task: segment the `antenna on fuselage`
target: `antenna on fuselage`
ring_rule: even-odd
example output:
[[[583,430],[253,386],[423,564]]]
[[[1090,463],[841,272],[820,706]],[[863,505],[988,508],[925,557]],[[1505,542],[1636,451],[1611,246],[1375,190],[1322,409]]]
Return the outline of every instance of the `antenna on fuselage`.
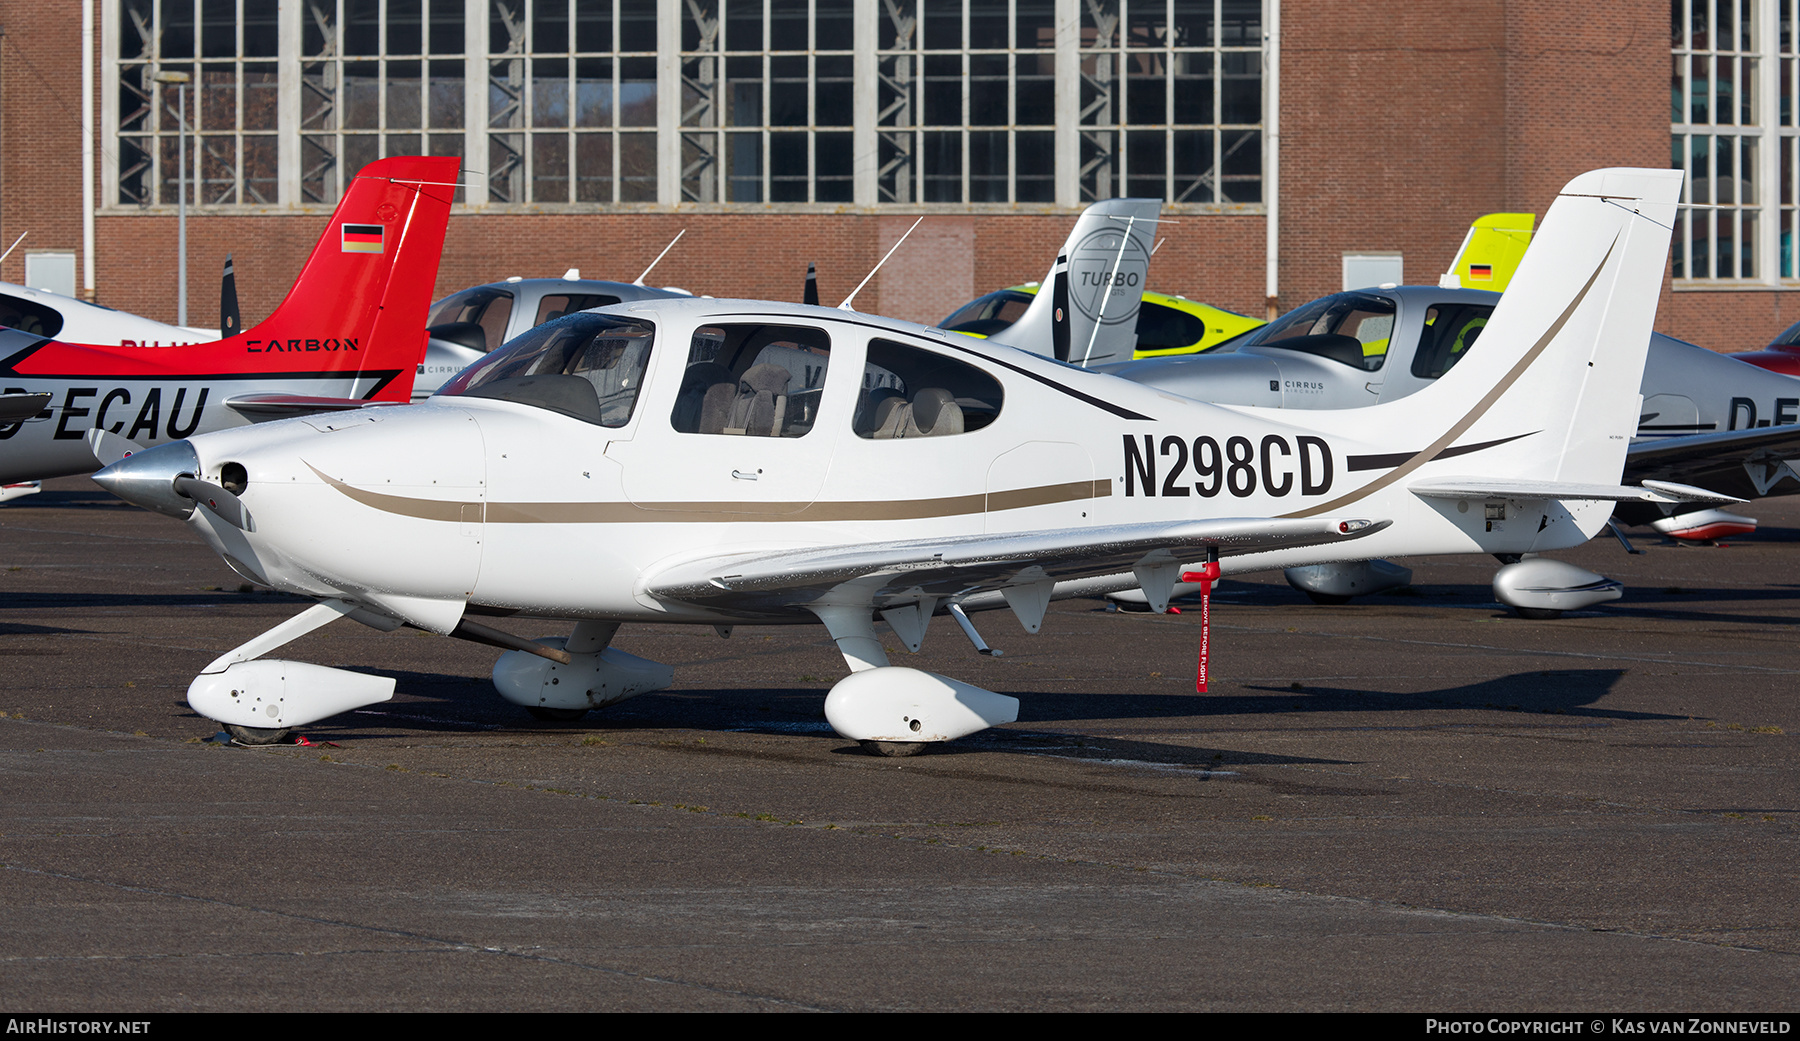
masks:
[[[838,305],[838,309],[849,311],[855,311],[851,304],[855,297],[868,283],[900,246],[923,221],[922,215],[915,222],[884,256],[859,285]]]
[[[648,275],[661,260],[685,234],[685,227],[675,237],[632,284],[640,287],[645,285],[645,279]]]

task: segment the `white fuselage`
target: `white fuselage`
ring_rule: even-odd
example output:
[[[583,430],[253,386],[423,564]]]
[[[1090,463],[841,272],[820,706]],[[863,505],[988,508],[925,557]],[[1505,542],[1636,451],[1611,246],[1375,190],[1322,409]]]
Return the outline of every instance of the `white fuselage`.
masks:
[[[9,283],[0,283],[0,314],[12,316],[14,322],[1,322],[39,335],[50,336],[69,342],[140,347],[171,347],[216,340],[220,337],[217,329],[171,325],[46,291]]]
[[[245,576],[292,592],[384,604],[403,617],[451,604],[556,617],[733,622],[812,621],[801,605],[738,610],[661,601],[644,590],[658,571],[699,557],[946,536],[1069,529],[1172,519],[1331,515],[1394,521],[1392,528],[1357,541],[1349,556],[1540,551],[1580,544],[1605,522],[1607,504],[1423,499],[1406,490],[1407,480],[1479,472],[1481,451],[1413,466],[1400,480],[1395,467],[1446,431],[1400,428],[1416,421],[1385,406],[1340,413],[1221,407],[918,326],[809,307],[779,318],[828,333],[831,359],[810,431],[801,436],[761,437],[679,432],[673,424],[694,331],[715,321],[699,303],[629,307],[656,327],[655,347],[629,420],[613,428],[519,401],[441,395],[424,404],[264,424],[193,437],[202,475],[214,481],[226,462],[241,464],[249,478],[241,497],[256,522],[246,533],[197,508],[191,522]],[[976,367],[1000,383],[1005,399],[992,423],[965,433],[878,441],[853,430],[870,339],[882,338]],[[1505,441],[1509,460],[1526,454],[1553,475],[1566,445],[1490,412],[1457,438],[1461,446]],[[1227,573],[1344,559],[1346,549],[1325,547],[1226,558]],[[1130,574],[1057,592],[1093,592],[1135,584]]]

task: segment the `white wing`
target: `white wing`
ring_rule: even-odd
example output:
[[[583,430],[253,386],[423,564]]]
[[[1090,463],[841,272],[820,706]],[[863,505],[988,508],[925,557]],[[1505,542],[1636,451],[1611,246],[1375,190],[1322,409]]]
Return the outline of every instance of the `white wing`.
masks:
[[[1223,556],[1351,541],[1387,527],[1390,521],[1346,518],[1231,518],[1046,530],[1034,532],[895,541],[691,559],[645,574],[638,592],[663,601],[766,616],[799,614],[816,605],[866,606],[879,612],[908,605],[922,605],[927,616],[940,601],[956,601],[980,593],[1001,593],[1033,632],[1056,583],[1097,576],[1132,574],[1147,589],[1169,590],[1178,578],[1182,563],[1205,559],[1211,550]]]

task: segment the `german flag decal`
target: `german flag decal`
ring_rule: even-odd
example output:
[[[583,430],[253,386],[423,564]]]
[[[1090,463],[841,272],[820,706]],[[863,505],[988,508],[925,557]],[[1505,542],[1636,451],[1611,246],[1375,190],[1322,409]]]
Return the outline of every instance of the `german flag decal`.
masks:
[[[348,253],[363,253],[380,254],[384,252],[384,226],[379,224],[354,224],[346,223],[341,226],[341,251]]]
[[[1469,276],[1472,281],[1493,281],[1492,265],[1482,264],[1471,264],[1469,268]]]

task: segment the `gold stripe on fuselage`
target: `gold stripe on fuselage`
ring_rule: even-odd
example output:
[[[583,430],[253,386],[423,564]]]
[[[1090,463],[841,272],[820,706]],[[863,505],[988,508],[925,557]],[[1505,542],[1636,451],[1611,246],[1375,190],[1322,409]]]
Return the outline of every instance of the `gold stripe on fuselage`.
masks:
[[[652,522],[700,523],[734,519],[792,522],[907,520],[963,515],[1106,497],[1113,493],[1110,480],[1080,481],[987,493],[924,499],[838,502],[742,502],[583,503],[579,502],[491,503],[421,499],[357,488],[338,480],[307,464],[316,475],[348,498],[382,512],[432,521],[460,522],[470,518],[464,511],[473,509],[485,523],[542,523],[565,524]]]

